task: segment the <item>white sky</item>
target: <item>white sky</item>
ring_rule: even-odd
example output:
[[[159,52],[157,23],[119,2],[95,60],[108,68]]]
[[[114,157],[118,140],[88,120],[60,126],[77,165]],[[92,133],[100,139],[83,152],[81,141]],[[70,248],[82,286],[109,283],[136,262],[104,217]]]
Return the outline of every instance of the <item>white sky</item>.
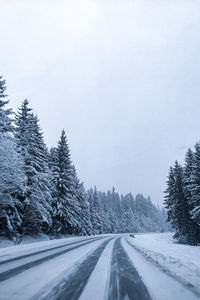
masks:
[[[193,146],[200,136],[200,53],[200,1],[192,0],[69,0],[61,1],[39,0],[0,0],[0,72],[7,81],[10,104],[15,110],[26,97],[39,116],[48,146],[55,145],[63,127],[67,133],[73,160],[78,170],[79,176],[85,183],[86,188],[95,185],[103,191],[114,186],[121,194],[131,191],[135,194],[141,191],[145,196],[150,195],[154,202],[161,204],[163,200],[163,192],[169,167],[177,159],[182,162],[187,148]]]

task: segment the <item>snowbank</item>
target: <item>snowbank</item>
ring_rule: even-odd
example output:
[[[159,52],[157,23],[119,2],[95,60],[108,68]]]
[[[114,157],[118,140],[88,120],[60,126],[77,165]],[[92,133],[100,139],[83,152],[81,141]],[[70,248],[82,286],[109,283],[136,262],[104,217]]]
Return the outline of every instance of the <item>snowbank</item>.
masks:
[[[27,244],[40,242],[45,241],[49,241],[51,240],[49,235],[43,234],[42,233],[34,236],[28,236],[28,235],[23,237],[22,242],[18,245],[17,246],[21,245],[25,245]],[[16,246],[14,242],[15,241],[9,240],[10,239],[4,237],[0,237],[0,249],[3,248],[12,246]],[[61,239],[65,238],[72,237],[72,235],[67,235],[68,234],[64,235],[60,235],[59,239]]]
[[[143,234],[137,235],[135,239],[129,237],[127,240],[144,256],[149,260],[154,263],[161,268],[170,275],[174,277],[188,287],[195,291],[200,295],[200,247],[194,246],[183,245],[175,243],[172,238],[173,233],[153,233],[151,234]]]

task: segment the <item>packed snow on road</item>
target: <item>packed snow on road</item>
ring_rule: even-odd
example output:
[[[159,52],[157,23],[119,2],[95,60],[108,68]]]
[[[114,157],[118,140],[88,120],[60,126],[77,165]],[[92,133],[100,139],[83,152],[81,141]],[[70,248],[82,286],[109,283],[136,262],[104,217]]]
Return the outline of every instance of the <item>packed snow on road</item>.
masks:
[[[1,267],[0,276],[0,299],[24,300],[29,299],[56,299],[107,300],[126,299],[151,300],[193,300],[200,298],[200,247],[182,245],[172,242],[172,233],[153,233],[151,234],[137,234],[134,238],[127,234],[119,235],[101,235],[90,237],[75,237],[57,240],[46,241],[24,245],[17,245],[0,249],[0,263]]]

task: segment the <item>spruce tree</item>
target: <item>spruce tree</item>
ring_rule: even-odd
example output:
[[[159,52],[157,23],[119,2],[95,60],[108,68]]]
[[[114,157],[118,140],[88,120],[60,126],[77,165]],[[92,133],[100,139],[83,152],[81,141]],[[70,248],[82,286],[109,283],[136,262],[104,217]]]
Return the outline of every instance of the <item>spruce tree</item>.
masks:
[[[179,242],[185,243],[189,243],[188,236],[189,229],[190,223],[190,219],[188,203],[185,195],[184,188],[184,182],[183,169],[181,165],[176,161],[172,170],[171,168],[168,182],[168,187],[166,193],[167,193],[166,200],[166,207],[168,210],[168,214],[169,220],[172,220],[172,225],[175,230],[175,233],[174,238],[177,238]]]
[[[90,206],[90,214],[91,222],[93,230],[93,234],[98,234],[102,233],[103,223],[103,222],[102,218],[99,212],[99,201],[96,186],[93,191],[93,189],[90,189],[88,192],[88,199]]]
[[[76,234],[81,234],[81,212],[79,204],[77,197],[76,186],[76,180],[73,166],[71,161],[69,149],[66,136],[65,131],[63,130],[59,141],[56,149],[52,150],[52,154],[55,155],[53,159],[51,159],[52,169],[54,178],[55,186],[55,193],[53,201],[53,234],[57,235],[61,233]]]
[[[24,195],[24,183],[23,162],[21,156],[17,152],[15,143],[13,138],[6,133],[0,133],[0,230],[0,234],[14,240],[15,243],[19,243],[21,241],[22,227],[22,215],[24,207],[21,200],[23,199]]]
[[[18,149],[22,156],[24,161],[24,171],[26,176],[25,185],[25,192],[26,198],[24,202],[25,209],[23,219],[24,233],[31,234],[41,232],[48,233],[51,227],[52,222],[51,213],[51,201],[52,203],[50,180],[51,182],[51,174],[48,165],[48,155],[46,146],[43,139],[43,135],[40,130],[38,118],[32,113],[32,109],[28,105],[28,101],[24,100],[16,116],[16,125],[15,136],[17,143]]]
[[[105,233],[109,233],[111,232],[110,227],[109,209],[111,207],[109,202],[108,200],[107,193],[103,192],[100,192],[99,190],[98,195],[99,200],[101,203],[102,209],[103,225],[102,232]]]
[[[173,227],[174,215],[174,204],[175,206],[174,197],[174,188],[175,184],[174,171],[172,165],[169,170],[169,173],[167,179],[167,188],[165,192],[165,194],[166,194],[164,198],[165,198],[164,203],[167,210],[167,221],[171,223]]]
[[[195,148],[193,164],[189,186],[189,188],[191,195],[190,199],[190,203],[193,207],[193,209],[191,211],[192,217],[196,224],[200,227],[200,143],[195,144]]]
[[[4,81],[1,75],[0,78],[0,132],[5,133],[12,132],[14,128],[12,122],[11,118],[10,117],[12,113],[12,110],[10,109],[6,109],[5,107],[9,102],[7,99],[6,101],[7,95],[5,94],[6,88],[7,90],[6,85],[5,79]]]
[[[200,241],[200,226],[194,221],[196,220],[192,218],[192,213],[195,208],[195,204],[192,200],[193,192],[193,183],[194,181],[193,176],[195,161],[195,157],[193,152],[190,148],[188,150],[185,157],[184,178],[184,188],[185,196],[187,200],[188,220],[188,230],[187,234],[188,238],[188,242],[193,245]]]
[[[112,189],[111,195],[112,201],[111,208],[112,214],[112,218],[114,221],[115,231],[116,233],[120,233],[121,232],[122,224],[122,204],[120,200],[119,194],[116,192],[114,186]]]
[[[152,203],[149,197],[147,199],[142,195],[137,195],[135,200],[131,193],[124,195],[119,196],[115,191],[114,187],[112,191],[104,192],[96,191],[97,197],[94,197],[95,193],[95,190],[91,189],[88,192],[88,197],[90,206],[91,222],[93,226],[93,234],[102,233],[117,233],[140,232],[156,231],[160,230],[164,231],[168,230],[169,226],[165,223],[165,216],[161,210]],[[93,201],[96,198],[97,201]],[[100,227],[101,231],[98,231]]]
[[[130,232],[134,231],[134,217],[133,212],[131,208],[131,203],[130,203],[132,199],[131,194],[128,194],[124,196],[122,200],[123,216],[123,223],[122,221],[123,227],[123,232]]]
[[[12,239],[17,243],[20,241],[21,237],[22,224],[21,213],[23,210],[23,206],[20,201],[23,196],[23,191],[24,175],[22,169],[22,161],[20,156],[17,152],[15,142],[11,133],[12,133],[14,128],[13,126],[11,117],[12,111],[11,109],[6,109],[5,107],[8,103],[7,96],[5,93],[6,89],[5,80],[4,81],[0,75],[0,229],[1,235],[4,235]]]
[[[80,224],[78,232],[84,235],[92,234],[92,226],[90,220],[89,204],[87,198],[87,196],[83,183],[80,182],[77,176],[77,174],[76,170],[74,166],[72,166],[74,181],[75,179],[75,186],[76,198],[78,202],[79,210],[79,220]]]

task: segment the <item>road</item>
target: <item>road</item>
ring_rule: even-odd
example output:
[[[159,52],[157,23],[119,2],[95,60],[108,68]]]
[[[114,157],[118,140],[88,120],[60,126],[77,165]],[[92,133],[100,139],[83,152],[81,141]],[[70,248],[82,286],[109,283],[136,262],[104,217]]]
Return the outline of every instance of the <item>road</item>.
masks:
[[[4,300],[8,299],[17,300],[29,299],[34,300],[42,299],[69,300],[73,300],[77,299],[84,300],[145,300],[168,300],[179,291],[177,299],[198,299],[196,296],[182,286],[172,278],[165,278],[166,274],[159,269],[153,270],[157,267],[152,267],[150,262],[145,262],[145,258],[141,258],[140,256],[131,245],[130,240],[131,238],[126,235],[105,235],[103,236],[87,237],[66,239],[43,243],[37,243],[31,248],[27,247],[21,248],[14,247],[8,254],[0,255],[0,299]],[[162,299],[151,281],[150,285],[147,279],[144,283],[143,277],[138,270],[138,259],[143,259],[147,266],[143,268],[143,273],[145,268],[147,273],[152,273],[158,283],[158,290],[159,292],[159,280],[161,280],[162,288],[164,280],[167,286],[161,289],[163,294]],[[134,260],[137,260],[137,269],[135,266]]]

